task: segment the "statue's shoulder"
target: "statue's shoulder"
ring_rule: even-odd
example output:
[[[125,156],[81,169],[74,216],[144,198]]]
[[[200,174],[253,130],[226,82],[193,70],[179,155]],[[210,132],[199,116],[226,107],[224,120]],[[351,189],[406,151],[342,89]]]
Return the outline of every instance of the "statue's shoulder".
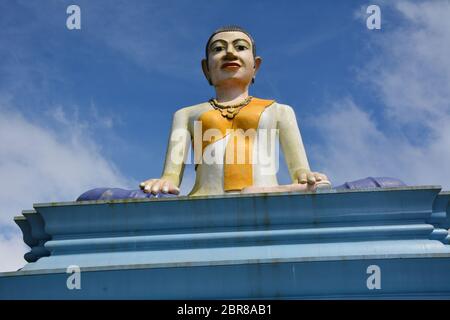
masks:
[[[294,113],[294,109],[290,105],[281,103],[277,101],[273,101],[275,102],[269,107],[273,109],[275,109],[274,110],[278,116],[279,117],[282,119],[287,116],[288,116],[293,113]]]
[[[211,109],[211,106],[209,102],[205,102],[193,105],[184,107],[177,110],[175,114],[177,116],[197,117],[202,113],[206,111]]]
[[[278,102],[279,101],[274,101],[273,105],[272,103],[272,107],[273,107],[280,110],[286,110],[293,109],[290,105]]]

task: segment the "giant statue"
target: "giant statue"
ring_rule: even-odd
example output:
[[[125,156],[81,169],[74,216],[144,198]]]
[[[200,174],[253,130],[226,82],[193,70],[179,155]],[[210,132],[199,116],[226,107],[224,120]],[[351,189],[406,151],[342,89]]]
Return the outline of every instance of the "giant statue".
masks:
[[[188,196],[201,196],[245,193],[313,191],[319,188],[331,188],[331,184],[326,175],[318,172],[313,172],[310,168],[295,114],[291,107],[271,99],[256,98],[249,94],[249,88],[255,81],[255,77],[261,66],[262,58],[256,54],[255,41],[247,31],[237,26],[222,27],[212,33],[206,43],[205,57],[200,63],[206,79],[215,90],[215,97],[206,102],[180,109],[174,114],[171,132],[166,154],[164,169],[161,177],[143,181],[137,190],[127,190],[116,188],[95,188],[84,193],[76,200],[104,200],[130,198],[168,197],[178,195],[186,162],[189,158],[190,150],[193,150],[196,175],[195,184]],[[403,182],[397,179],[380,177],[376,178],[368,178],[346,183],[334,189],[373,188],[403,186]],[[281,145],[290,175],[293,184],[279,186],[277,178],[278,166],[278,145]]]
[[[232,26],[218,29],[209,38],[206,44],[205,57],[200,63],[208,83],[215,88],[215,98],[203,103],[183,108],[177,111],[173,118],[171,138],[167,149],[164,170],[161,178],[145,180],[139,187],[146,193],[178,194],[186,158],[191,144],[193,146],[196,162],[196,180],[190,196],[246,192],[271,191],[308,190],[330,185],[326,175],[311,171],[293,109],[289,106],[276,101],[252,97],[249,93],[249,89],[254,80],[263,60],[257,56],[255,42],[250,34],[240,27]],[[278,167],[275,163],[278,159],[275,151],[278,140],[281,145],[293,184],[285,186],[278,186],[276,172]],[[192,143],[197,139],[200,143]]]

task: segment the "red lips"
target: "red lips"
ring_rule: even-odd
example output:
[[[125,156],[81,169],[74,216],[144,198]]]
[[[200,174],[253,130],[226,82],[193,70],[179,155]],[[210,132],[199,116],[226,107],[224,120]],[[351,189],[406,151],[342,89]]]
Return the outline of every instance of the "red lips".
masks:
[[[241,65],[235,62],[227,62],[223,64],[222,64],[221,68],[229,68],[227,67],[234,68],[239,68],[240,66]]]

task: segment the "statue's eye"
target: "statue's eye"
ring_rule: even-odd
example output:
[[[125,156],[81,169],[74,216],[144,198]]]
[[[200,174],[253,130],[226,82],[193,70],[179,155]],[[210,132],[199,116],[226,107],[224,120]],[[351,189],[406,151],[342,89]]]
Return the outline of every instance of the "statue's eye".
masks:
[[[225,48],[221,46],[217,46],[213,48],[214,53],[215,52],[219,52],[223,50]]]
[[[247,49],[247,47],[243,45],[239,45],[235,48],[237,48],[237,50],[242,51]]]

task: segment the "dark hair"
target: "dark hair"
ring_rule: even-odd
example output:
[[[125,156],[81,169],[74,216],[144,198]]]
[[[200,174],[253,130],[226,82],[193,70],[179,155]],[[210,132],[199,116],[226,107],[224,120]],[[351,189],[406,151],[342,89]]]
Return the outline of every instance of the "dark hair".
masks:
[[[223,32],[231,32],[236,31],[241,32],[245,34],[250,38],[252,46],[253,56],[256,57],[256,48],[254,40],[250,34],[245,30],[239,26],[233,25],[229,25],[231,26],[224,26],[214,31],[209,38],[206,44],[205,51],[205,57],[207,61],[208,59],[208,50],[210,43],[211,39],[217,34]]]

